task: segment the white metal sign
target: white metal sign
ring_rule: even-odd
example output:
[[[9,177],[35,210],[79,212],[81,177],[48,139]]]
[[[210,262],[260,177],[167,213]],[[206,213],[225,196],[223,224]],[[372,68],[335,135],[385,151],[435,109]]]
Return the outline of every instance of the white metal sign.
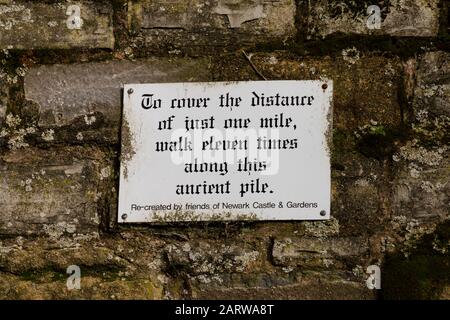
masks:
[[[331,117],[332,81],[251,81],[245,82],[139,84],[129,84],[124,86],[124,100],[118,222],[149,222],[215,220],[317,220],[330,218],[330,165],[329,144],[331,132]]]

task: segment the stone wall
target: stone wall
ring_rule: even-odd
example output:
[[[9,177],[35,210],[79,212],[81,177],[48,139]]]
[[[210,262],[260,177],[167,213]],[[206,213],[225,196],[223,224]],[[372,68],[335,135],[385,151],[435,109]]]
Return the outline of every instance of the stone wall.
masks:
[[[69,299],[76,298],[121,299],[225,298],[266,299],[354,299],[449,298],[450,284],[450,201],[450,28],[449,1],[429,0],[336,0],[186,0],[38,1],[0,0],[0,299]],[[245,80],[318,79],[324,77],[334,79],[334,120],[332,162],[332,218],[328,221],[306,222],[212,222],[154,225],[117,225],[118,156],[120,150],[121,88],[124,83]],[[369,290],[366,286],[368,265],[380,265],[382,273],[382,290]],[[78,264],[82,273],[81,290],[66,289],[66,267]],[[369,29],[366,24],[368,5],[380,6],[381,29]],[[80,6],[80,20],[69,5]]]

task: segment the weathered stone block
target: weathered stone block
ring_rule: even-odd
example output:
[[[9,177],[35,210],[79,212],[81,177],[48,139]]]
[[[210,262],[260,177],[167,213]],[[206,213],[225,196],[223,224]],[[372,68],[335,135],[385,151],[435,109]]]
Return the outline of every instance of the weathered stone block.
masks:
[[[187,1],[181,0],[161,0],[157,1],[143,0],[130,0],[128,17],[131,28],[137,33],[135,40],[137,44],[145,46],[145,50],[155,51],[166,50],[179,50],[191,53],[203,53],[207,51],[229,51],[243,45],[272,41],[282,41],[295,36],[295,5],[293,0],[253,0],[249,1],[221,0],[206,1],[192,0]]]
[[[364,281],[349,280],[350,276],[346,273],[324,272],[309,272],[299,273],[292,272],[283,274],[275,273],[229,274],[223,275],[219,274],[207,278],[200,276],[190,279],[190,287],[192,291],[192,298],[197,299],[280,299],[292,300],[319,299],[325,300],[330,299],[375,299],[374,292],[366,287]]]
[[[383,175],[382,171],[369,170],[363,170],[361,165],[361,176],[358,178],[351,178],[341,177],[333,179],[332,186],[332,214],[339,220],[340,226],[340,235],[351,236],[366,236],[374,233],[383,228],[382,221],[386,218],[383,209],[384,201],[389,201],[382,198],[384,195],[388,196],[390,191],[387,179]]]
[[[98,232],[100,220],[98,212],[102,191],[100,181],[106,186],[108,179],[112,174],[112,166],[101,151],[91,148],[63,148],[56,150],[43,150],[35,149],[19,150],[2,153],[0,159],[0,234],[13,235],[26,235],[43,234],[56,238],[62,235],[93,234]]]
[[[355,257],[359,257],[368,252],[368,243],[367,239],[359,238],[330,238],[326,239],[314,238],[287,238],[275,240],[272,251],[272,256],[275,264],[283,266],[320,267],[328,267],[336,265],[340,259]]]
[[[306,57],[296,58],[282,53],[252,53],[250,59],[255,66],[268,80],[280,80],[284,79],[295,80],[317,80],[325,78],[333,80],[333,125],[334,129],[354,130],[362,126],[367,125],[374,121],[389,126],[398,126],[401,122],[401,115],[398,97],[402,79],[403,68],[401,62],[397,59],[392,59],[379,56],[362,55],[356,48],[351,48],[342,51],[342,57],[333,58],[329,57]],[[221,81],[228,80],[233,81],[255,79],[259,78],[246,60],[235,57],[229,57],[218,62],[214,71],[215,81]]]
[[[67,48],[85,47],[90,48],[114,48],[114,39],[112,17],[112,6],[109,2],[80,1],[57,3],[48,3],[32,1],[16,1],[9,4],[0,4],[0,49],[24,49]]]
[[[403,64],[397,59],[363,54],[354,48],[342,51],[342,57],[305,57],[297,58],[292,55],[280,53],[247,53],[256,69],[268,80],[296,79],[301,80],[328,78],[333,80],[333,129],[332,166],[332,214],[339,222],[341,236],[360,236],[374,233],[383,228],[382,222],[387,212],[381,197],[390,195],[389,182],[380,159],[387,158],[392,150],[385,150],[376,143],[364,143],[364,148],[372,153],[367,156],[362,154],[359,142],[363,135],[375,131],[388,132],[390,128],[398,128],[402,122],[401,108],[398,97],[403,89]],[[235,56],[229,56],[217,62],[213,71],[215,81],[255,80],[260,78],[248,61]],[[392,145],[384,149],[393,149]]]
[[[1,69],[0,71],[0,126],[2,126],[4,122],[6,116],[6,112],[8,96],[8,87],[3,83],[1,77],[2,79]]]
[[[443,116],[450,118],[450,54],[445,52],[440,51],[438,52],[430,52],[425,54],[419,59],[418,66],[416,73],[416,85],[414,91],[414,110],[419,121],[424,120],[428,116],[436,117]]]
[[[175,59],[158,59],[154,58],[140,61],[116,61],[63,65],[45,65],[31,68],[24,78],[25,98],[37,104],[39,111],[39,127],[53,128],[56,142],[61,139],[84,142],[91,140],[111,142],[117,142],[121,116],[122,94],[121,89],[125,83],[181,82],[186,81],[210,81],[210,74],[207,60]]]
[[[401,0],[379,1],[353,1],[343,0],[339,1],[323,0],[315,1],[300,1],[299,6],[304,7],[306,2],[309,3],[309,16],[305,17],[308,13],[300,11],[299,14],[304,15],[304,19],[308,21],[308,37],[324,37],[336,33],[353,34],[376,35],[407,36],[430,37],[437,35],[439,27],[439,15],[438,0]],[[370,15],[371,19],[377,15],[372,10],[368,12],[368,7],[372,5],[377,5],[379,9],[380,26],[375,28],[368,28],[367,23]]]
[[[7,300],[87,300],[128,300],[132,299],[137,300],[159,300],[164,299],[162,289],[150,279],[117,279],[106,281],[97,277],[89,275],[82,278],[82,284],[80,290],[68,290],[64,273],[57,275],[60,278],[52,279],[53,274],[43,274],[30,279],[23,277],[6,274],[0,274],[0,298]]]
[[[396,164],[397,174],[394,185],[393,205],[396,214],[421,221],[438,220],[447,217],[449,213],[449,204],[450,186],[449,182],[450,162],[449,130],[450,126],[450,54],[443,52],[428,52],[421,56],[416,63],[417,67],[415,71],[415,85],[413,89],[413,108],[415,119],[413,126],[415,138],[403,145],[393,157]]]

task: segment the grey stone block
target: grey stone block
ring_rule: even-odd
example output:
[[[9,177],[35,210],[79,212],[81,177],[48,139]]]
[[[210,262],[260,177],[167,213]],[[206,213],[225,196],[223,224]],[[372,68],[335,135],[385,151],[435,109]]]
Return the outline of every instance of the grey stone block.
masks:
[[[428,112],[432,116],[443,116],[450,117],[450,54],[442,51],[430,52],[423,55],[418,62],[418,68],[416,72],[416,85],[414,91],[414,110],[419,119],[425,115],[424,112]]]
[[[75,139],[76,131],[84,130],[81,135],[86,138],[91,135],[95,139],[104,139],[95,136],[95,132],[103,132],[109,142],[117,142],[120,125],[122,98],[121,88],[127,83],[179,82],[200,81],[211,81],[208,60],[153,58],[139,61],[113,61],[75,64],[67,65],[44,65],[35,67],[29,70],[24,79],[25,98],[36,103],[39,109],[39,127],[54,127],[57,138],[59,127],[72,126],[75,133],[71,139]]]
[[[421,145],[416,141],[411,141],[400,148],[399,152],[394,155],[394,160],[398,167],[397,177],[394,181],[394,192],[392,200],[395,214],[425,221],[432,219],[444,219],[449,216],[450,192],[449,174],[450,170],[450,147],[446,145],[431,147],[425,147]]]
[[[112,174],[112,170],[103,153],[93,148],[63,148],[56,150],[48,150],[30,149],[5,152],[0,155],[0,234],[7,235],[33,235],[40,234],[58,238],[63,235],[94,234],[98,232],[100,220],[98,213],[98,201],[101,196],[100,181],[106,187],[108,179]]]

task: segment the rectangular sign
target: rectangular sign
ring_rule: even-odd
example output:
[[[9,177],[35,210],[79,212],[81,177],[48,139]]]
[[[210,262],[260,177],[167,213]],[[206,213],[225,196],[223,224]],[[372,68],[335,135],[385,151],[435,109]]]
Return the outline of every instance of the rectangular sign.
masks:
[[[147,84],[129,84],[124,86],[124,98],[118,222],[130,222],[199,221],[204,220],[321,220],[330,218],[330,144],[332,111],[332,81],[269,81]]]

